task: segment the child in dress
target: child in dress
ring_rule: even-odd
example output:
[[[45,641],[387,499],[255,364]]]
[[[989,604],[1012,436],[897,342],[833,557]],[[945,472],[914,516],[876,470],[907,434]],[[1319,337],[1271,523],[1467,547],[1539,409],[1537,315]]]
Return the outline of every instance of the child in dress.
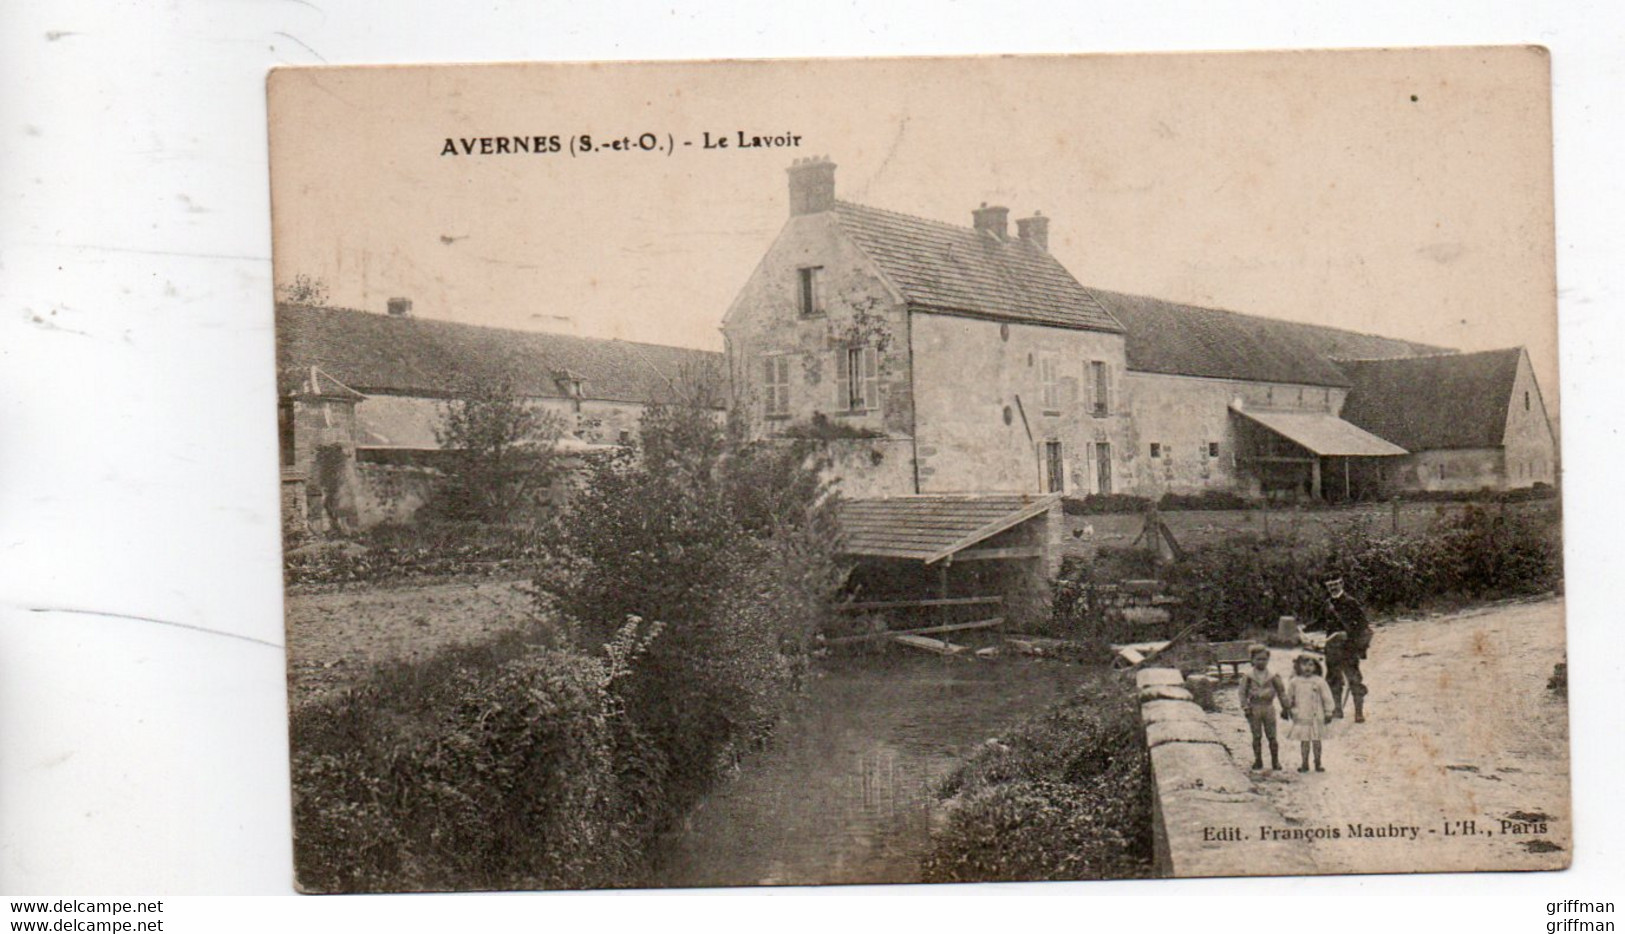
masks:
[[[1322,764],[1322,744],[1326,726],[1333,720],[1334,700],[1330,687],[1321,673],[1320,663],[1311,656],[1299,655],[1294,662],[1294,673],[1288,689],[1289,707],[1292,723],[1288,738],[1300,740],[1302,762],[1298,772],[1308,772],[1312,750],[1315,772],[1325,771]]]
[[[1263,769],[1262,752],[1263,740],[1267,737],[1271,760],[1271,770],[1281,769],[1279,761],[1275,705],[1278,700],[1284,713],[1289,703],[1285,687],[1280,677],[1269,672],[1270,650],[1263,645],[1255,644],[1249,648],[1251,667],[1243,674],[1240,686],[1240,705],[1250,728],[1254,758],[1252,769]]]

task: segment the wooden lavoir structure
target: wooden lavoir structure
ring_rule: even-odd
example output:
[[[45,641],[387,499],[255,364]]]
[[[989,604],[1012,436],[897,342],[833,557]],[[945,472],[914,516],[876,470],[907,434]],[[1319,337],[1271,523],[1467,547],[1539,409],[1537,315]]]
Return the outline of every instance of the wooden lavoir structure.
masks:
[[[844,501],[839,512],[845,554],[856,562],[844,611],[883,614],[897,631],[942,627],[968,628],[995,615],[1016,623],[1059,565],[1061,532],[1060,497],[1054,494],[991,494],[983,495],[918,495]]]

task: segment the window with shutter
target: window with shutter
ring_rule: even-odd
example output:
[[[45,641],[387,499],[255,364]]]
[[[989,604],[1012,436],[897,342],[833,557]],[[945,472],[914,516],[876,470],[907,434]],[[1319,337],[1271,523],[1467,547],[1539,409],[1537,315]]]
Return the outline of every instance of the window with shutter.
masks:
[[[1039,365],[1042,393],[1042,404],[1045,411],[1058,413],[1061,406],[1061,395],[1058,377],[1058,370],[1056,357],[1049,355],[1045,355],[1039,358]]]
[[[781,355],[764,357],[765,367],[764,395],[766,417],[787,417],[790,413],[789,368],[790,357]]]
[[[878,363],[878,352],[876,348],[866,346],[863,350],[863,407],[871,412],[880,410]]]
[[[1044,444],[1045,450],[1047,492],[1052,493],[1064,492],[1064,462],[1062,445],[1061,441],[1048,441]]]
[[[1107,416],[1110,412],[1110,392],[1109,373],[1105,361],[1091,361],[1089,365],[1090,369],[1089,379],[1091,399],[1093,414],[1098,417]]]
[[[835,375],[833,382],[834,388],[834,398],[833,403],[835,411],[847,411],[850,407],[850,393],[849,384],[850,376],[849,353],[846,347],[836,349],[833,353],[834,361],[833,368]]]

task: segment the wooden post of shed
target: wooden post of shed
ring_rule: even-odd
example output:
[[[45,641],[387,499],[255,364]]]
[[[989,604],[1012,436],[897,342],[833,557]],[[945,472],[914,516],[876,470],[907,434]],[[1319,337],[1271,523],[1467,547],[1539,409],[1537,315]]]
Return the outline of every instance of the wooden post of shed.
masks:
[[[1350,502],[1351,498],[1350,473],[1350,457],[1343,457],[1345,489],[1345,503]]]

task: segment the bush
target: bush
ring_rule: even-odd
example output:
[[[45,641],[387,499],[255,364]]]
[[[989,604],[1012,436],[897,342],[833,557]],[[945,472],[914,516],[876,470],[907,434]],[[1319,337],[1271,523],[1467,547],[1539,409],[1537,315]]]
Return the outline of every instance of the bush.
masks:
[[[1555,487],[1543,482],[1536,482],[1529,487],[1499,491],[1486,488],[1475,490],[1410,490],[1398,492],[1394,497],[1403,502],[1466,503],[1490,504],[1527,502],[1554,499],[1558,495]]]
[[[1242,510],[1259,508],[1260,502],[1229,491],[1215,490],[1206,490],[1195,494],[1166,493],[1158,502],[1158,509],[1166,511],[1195,510]]]
[[[661,763],[661,805],[655,821],[674,820],[705,793],[737,758],[766,738],[798,687],[810,642],[844,576],[835,559],[838,544],[831,496],[810,442],[747,442],[725,431],[702,406],[652,407],[644,416],[637,448],[596,465],[564,518],[535,584],[543,606],[569,623],[582,650],[591,652],[627,615],[661,621],[667,628],[618,690],[630,721]]]
[[[1064,498],[1062,503],[1064,514],[1071,515],[1141,513],[1147,511],[1151,505],[1151,501],[1147,498],[1130,494],[1090,494],[1082,498],[1074,497]]]
[[[1395,535],[1378,532],[1368,523],[1341,529],[1323,546],[1300,548],[1254,540],[1194,549],[1168,570],[1168,581],[1184,600],[1180,611],[1189,621],[1204,620],[1209,638],[1240,639],[1249,628],[1272,627],[1280,615],[1295,615],[1307,629],[1324,625],[1327,614],[1324,579],[1339,576],[1370,612],[1387,613],[1415,609],[1433,600],[1486,600],[1548,592],[1561,581],[1561,550],[1555,516],[1530,517],[1472,506],[1423,532]]]
[[[1548,680],[1547,687],[1549,691],[1566,700],[1568,687],[1568,679],[1566,662],[1559,662],[1554,665],[1553,673]]]
[[[522,577],[533,574],[543,552],[540,539],[544,532],[534,527],[450,521],[380,525],[346,539],[291,548],[284,555],[284,575],[287,586],[382,582],[445,577]]]
[[[1133,695],[1109,674],[1099,673],[1071,698],[1025,724],[1001,742],[988,744],[946,779],[940,793],[960,799],[944,828],[933,837],[924,865],[925,881],[942,882],[1134,878],[1152,876],[1152,827],[1149,761]]]
[[[567,430],[564,415],[535,406],[511,380],[466,380],[447,407],[435,437],[445,455],[442,461],[443,476],[431,505],[434,512],[451,519],[503,523],[538,514],[550,499],[550,488],[564,468],[557,444]]]
[[[290,723],[295,801],[295,857],[301,887],[320,892],[583,887],[619,883],[639,858],[648,832],[638,825],[638,800],[621,775],[637,750],[626,742],[628,724],[610,688],[626,672],[636,631],[628,627],[620,651],[600,660],[532,643],[516,635],[485,646],[452,650],[427,663],[387,668],[334,703],[296,711]]]

